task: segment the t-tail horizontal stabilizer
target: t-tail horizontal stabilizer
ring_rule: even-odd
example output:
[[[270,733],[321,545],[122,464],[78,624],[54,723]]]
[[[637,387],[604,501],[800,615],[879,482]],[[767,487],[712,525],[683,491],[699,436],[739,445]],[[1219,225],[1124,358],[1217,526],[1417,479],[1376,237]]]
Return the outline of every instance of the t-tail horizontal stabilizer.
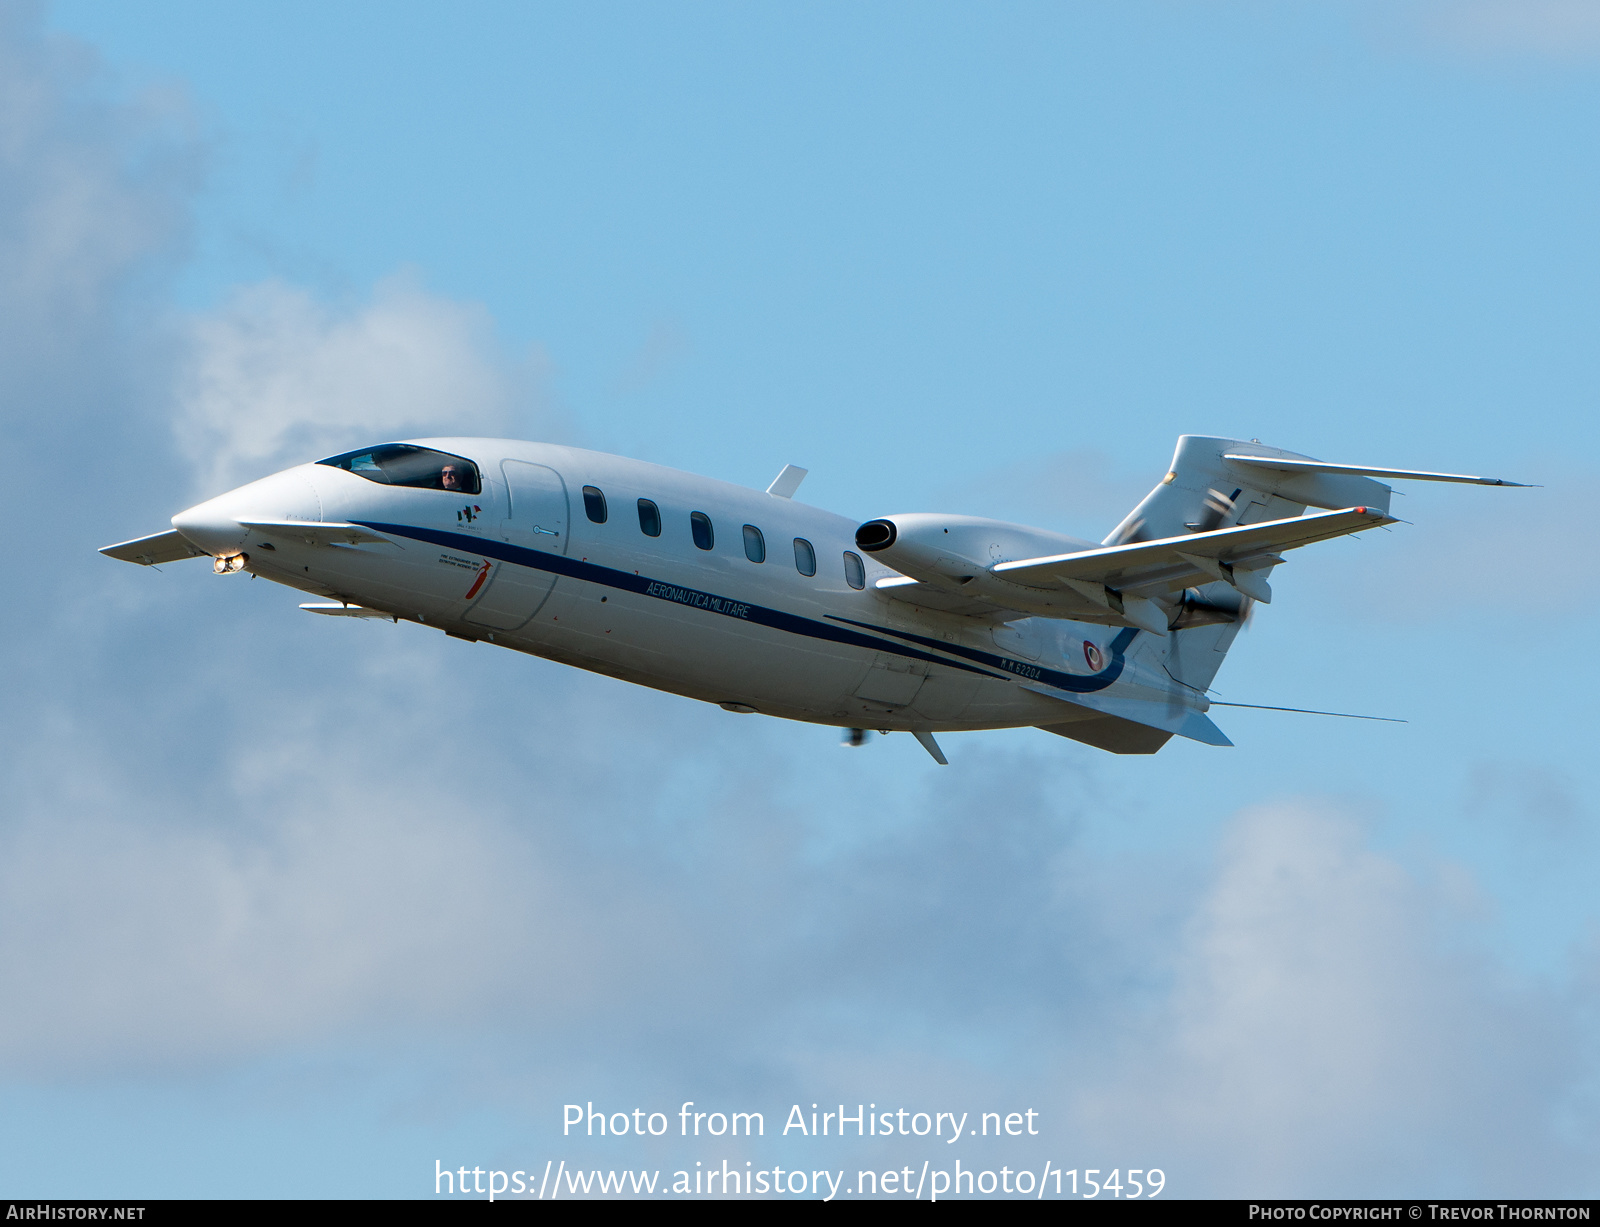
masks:
[[[1332,463],[1306,459],[1225,453],[1222,460],[1251,467],[1287,473],[1322,473],[1393,479],[1420,480],[1528,488],[1529,484],[1495,478],[1467,475]]]

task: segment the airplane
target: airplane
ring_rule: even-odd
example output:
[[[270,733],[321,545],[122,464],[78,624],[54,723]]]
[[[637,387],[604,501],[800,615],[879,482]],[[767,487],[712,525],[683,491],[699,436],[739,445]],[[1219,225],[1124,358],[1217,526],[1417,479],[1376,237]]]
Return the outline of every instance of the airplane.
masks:
[[[299,606],[315,614],[406,621],[746,712],[840,727],[859,746],[869,730],[909,732],[943,766],[937,732],[1032,726],[1116,754],[1153,754],[1176,736],[1219,747],[1233,744],[1208,716],[1210,685],[1254,604],[1271,601],[1269,576],[1290,549],[1399,522],[1389,514],[1390,479],[1522,486],[1494,478],[1324,462],[1252,441],[1186,434],[1157,486],[1099,543],[1019,524],[939,513],[892,514],[859,523],[794,500],[807,470],[788,464],[764,492],[627,458],[558,445],[474,438],[414,439],[368,447],[285,469],[175,514],[168,531],[102,548],[106,556],[147,566],[209,555],[216,574],[252,573],[321,598]]]

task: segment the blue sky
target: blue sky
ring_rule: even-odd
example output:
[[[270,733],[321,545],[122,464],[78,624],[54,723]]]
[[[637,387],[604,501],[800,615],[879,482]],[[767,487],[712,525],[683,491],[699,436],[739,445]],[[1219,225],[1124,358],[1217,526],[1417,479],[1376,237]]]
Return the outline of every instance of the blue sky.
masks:
[[[1046,1133],[989,1159],[1165,1169],[1172,1193],[1432,1196],[1596,1193],[1596,768],[1591,743],[1595,447],[1600,8],[1583,0],[1031,5],[111,5],[0,5],[0,430],[20,469],[69,475],[66,489],[17,480],[3,494],[18,580],[0,653],[8,803],[0,827],[0,1191],[14,1195],[421,1195],[440,1161],[523,1168],[550,1158],[672,1168],[726,1153],[685,1144],[584,1149],[559,1133],[564,1102],[675,1108],[685,1098],[780,1116],[796,1101],[1040,1109]],[[373,439],[439,431],[558,439],[762,486],[787,462],[809,467],[805,498],[850,516],[949,509],[1102,536],[1162,472],[1179,433],[1238,434],[1334,460],[1497,473],[1538,490],[1408,489],[1396,530],[1297,554],[1216,681],[1224,699],[1405,716],[1406,726],[1228,711],[1233,750],[1173,744],[1152,760],[1117,759],[1031,730],[949,737],[947,771],[900,737],[844,753],[832,731],[747,718],[407,627],[324,625],[295,611],[295,594],[183,566],[147,573],[93,553],[232,483]],[[756,1161],[916,1161],[922,1145],[811,1152],[791,1137],[737,1152]]]

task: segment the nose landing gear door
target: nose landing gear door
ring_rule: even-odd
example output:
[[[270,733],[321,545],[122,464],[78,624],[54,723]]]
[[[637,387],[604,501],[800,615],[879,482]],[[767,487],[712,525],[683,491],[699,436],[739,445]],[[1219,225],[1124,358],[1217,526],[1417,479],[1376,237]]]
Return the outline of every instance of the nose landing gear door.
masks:
[[[539,567],[540,555],[565,555],[567,547],[568,503],[564,481],[554,469],[527,462],[507,459],[500,464],[508,492],[508,514],[499,527],[502,539],[528,553],[518,553],[516,561],[497,560],[483,593],[464,617],[468,622],[499,630],[513,630],[529,622],[548,597],[557,579],[556,573]]]

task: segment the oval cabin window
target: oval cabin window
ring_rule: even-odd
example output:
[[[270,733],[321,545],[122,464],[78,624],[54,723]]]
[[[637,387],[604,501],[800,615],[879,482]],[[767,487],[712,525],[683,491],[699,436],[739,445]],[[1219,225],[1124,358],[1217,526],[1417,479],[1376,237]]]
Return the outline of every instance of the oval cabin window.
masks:
[[[690,514],[692,539],[696,547],[705,551],[713,550],[714,538],[712,524],[708,516],[700,512],[694,512]]]
[[[747,558],[754,563],[763,563],[765,559],[765,547],[763,535],[757,527],[748,524],[743,527],[744,548]]]
[[[658,538],[661,534],[662,524],[659,508],[653,501],[641,498],[637,503],[640,528],[645,535]]]
[[[860,556],[847,550],[843,555],[845,576],[850,587],[858,590],[863,589],[865,584],[864,565]]]
[[[811,577],[816,575],[816,559],[814,549],[810,542],[805,539],[795,538],[794,545],[795,565],[800,574]]]

